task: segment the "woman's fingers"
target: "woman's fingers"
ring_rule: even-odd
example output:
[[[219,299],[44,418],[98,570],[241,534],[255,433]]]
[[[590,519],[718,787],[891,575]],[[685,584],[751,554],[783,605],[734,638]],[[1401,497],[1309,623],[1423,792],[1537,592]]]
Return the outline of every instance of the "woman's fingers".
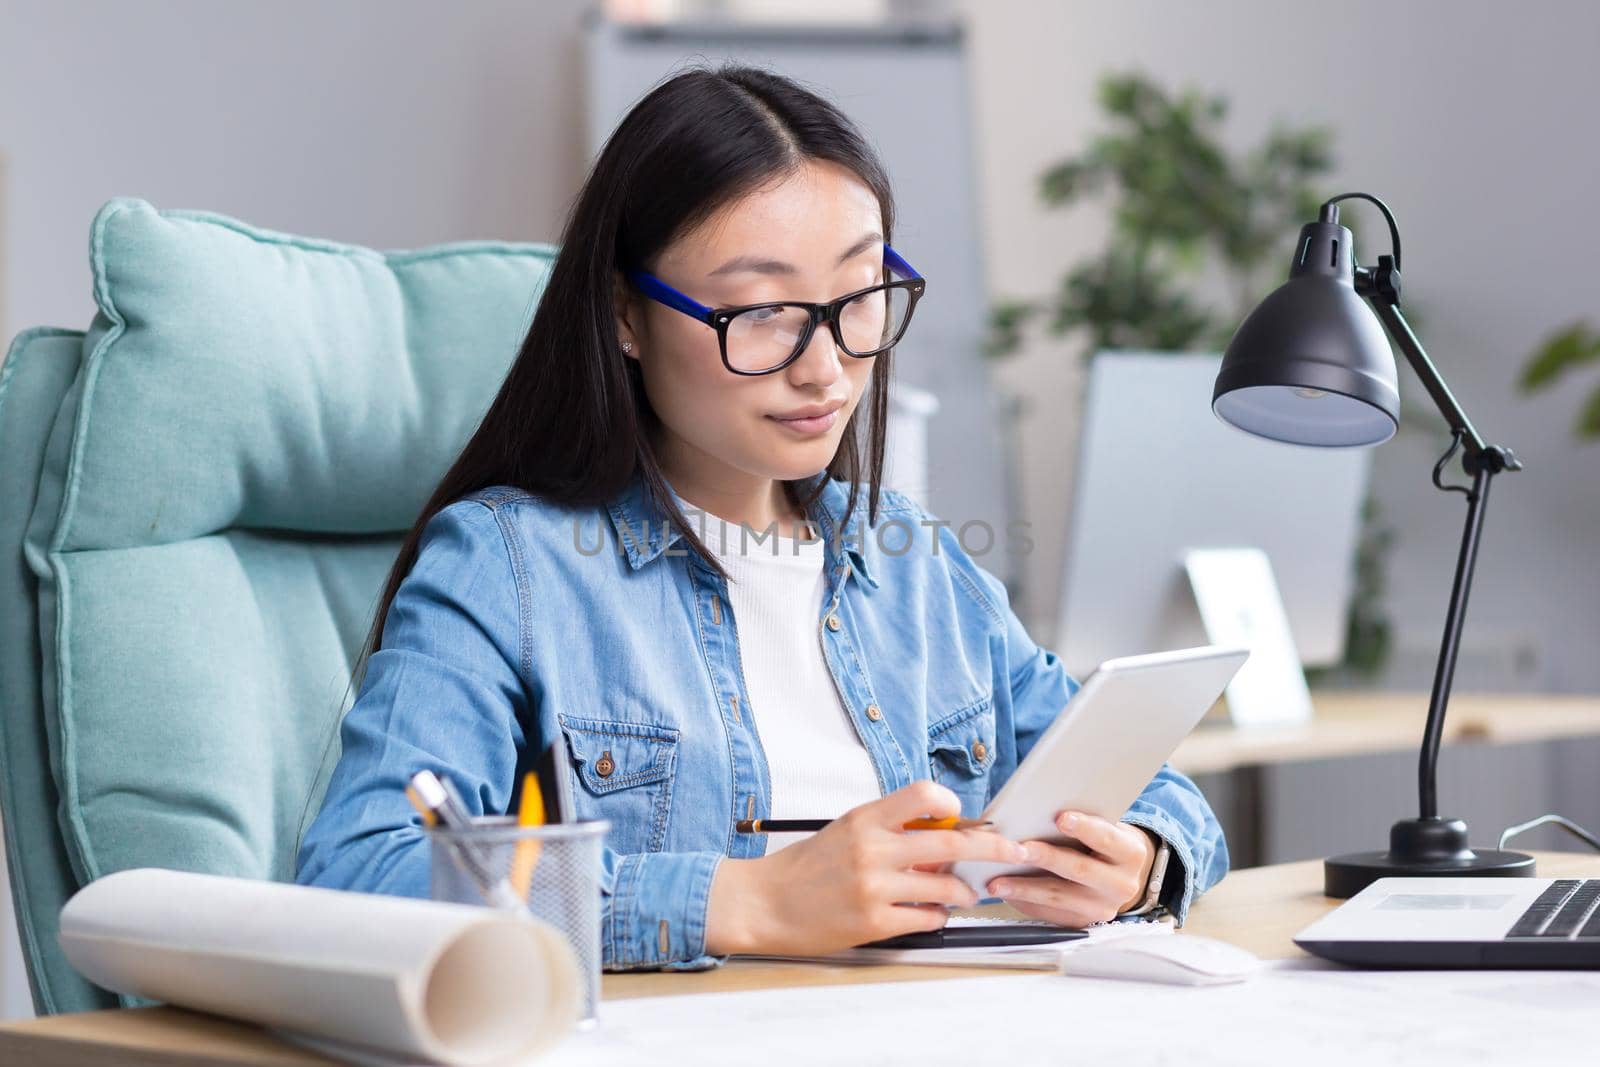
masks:
[[[1086,813],[1067,810],[1057,814],[1056,825],[1062,832],[1074,838],[1096,853],[1115,862],[1127,862],[1142,856],[1141,830],[1129,824],[1111,821]]]
[[[942,818],[960,815],[960,799],[952,790],[929,779],[919,779],[878,799],[854,809],[870,813],[871,821],[897,832],[901,831],[904,823],[923,816]]]
[[[981,898],[965,882],[951,874],[922,872],[906,870],[893,873],[884,880],[881,891],[883,898],[893,903],[920,903],[940,906],[971,907]]]
[[[1045,876],[1000,875],[992,879],[987,886],[991,894],[1004,898],[1013,890],[1030,899],[1038,899],[1040,885],[1049,886],[1057,895],[1067,893],[1077,887],[1097,898],[1103,898],[1112,908],[1129,899],[1138,891],[1136,865],[1131,863],[1112,863],[1100,857],[1070,847],[1035,841],[1028,843],[1032,864],[1048,872]],[[1049,903],[1062,899],[1058,896],[1040,902]]]
[[[1090,887],[1047,876],[1029,876],[1009,875],[992,880],[989,890],[1007,903],[1028,915],[1071,926],[1083,926],[1115,918],[1116,903]]]
[[[1110,862],[1097,855],[1075,848],[1036,840],[1026,843],[1028,863],[1069,881],[1091,886],[1098,886],[1104,883],[1115,868]]]
[[[873,916],[871,926],[896,932],[942,927],[949,907],[971,907],[985,895],[999,897],[1026,915],[1069,926],[1084,926],[1114,918],[1120,903],[1132,898],[1138,888],[1133,884],[1150,847],[1140,828],[1077,811],[1060,811],[1055,826],[1082,848],[1035,840],[1020,843],[989,829],[905,831],[902,823],[919,815],[941,816],[960,810],[954,793],[928,780],[920,780],[863,807],[862,815],[839,827],[856,836],[853,854],[862,879],[854,903]],[[963,860],[1027,866],[1043,872],[1031,875],[998,875],[977,892],[950,872],[951,864]]]
[[[1064,908],[1038,904],[1026,900],[1018,899],[1008,902],[1010,906],[1025,916],[1069,927],[1084,928],[1115,918],[1110,905],[1086,903],[1082,905]]]
[[[954,862],[960,860],[973,860],[1012,863],[1025,862],[1021,845],[993,831],[973,829],[969,830],[921,830],[900,832],[892,846],[892,857],[899,866],[909,867],[917,864]]]
[[[949,913],[943,904],[909,903],[892,903],[885,909],[880,922],[881,932],[874,939],[893,936],[903,933],[940,929],[946,925]]]

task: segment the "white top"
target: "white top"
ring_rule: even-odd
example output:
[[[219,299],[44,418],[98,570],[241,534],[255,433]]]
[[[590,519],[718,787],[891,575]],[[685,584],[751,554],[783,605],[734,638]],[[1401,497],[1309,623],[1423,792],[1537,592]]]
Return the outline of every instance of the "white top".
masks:
[[[821,538],[757,537],[761,532],[705,512],[702,540],[729,573],[728,608],[734,617],[748,703],[742,714],[752,714],[771,775],[771,809],[763,818],[834,818],[881,795],[873,763],[841,702],[823,655],[820,625],[825,587],[825,546]],[[801,832],[768,833],[767,854],[812,835]]]

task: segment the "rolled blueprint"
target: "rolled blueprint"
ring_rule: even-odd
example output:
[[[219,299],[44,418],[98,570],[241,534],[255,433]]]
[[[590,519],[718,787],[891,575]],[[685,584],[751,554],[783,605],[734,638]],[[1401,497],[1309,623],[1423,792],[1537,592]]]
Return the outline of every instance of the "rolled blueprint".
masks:
[[[547,922],[483,907],[152,868],[137,868],[102,876],[76,893],[61,910],[59,940],[69,962],[89,980],[105,988],[359,1047],[375,1054],[463,1067],[524,1063],[557,1044],[575,1029],[581,989],[575,955],[561,934]]]

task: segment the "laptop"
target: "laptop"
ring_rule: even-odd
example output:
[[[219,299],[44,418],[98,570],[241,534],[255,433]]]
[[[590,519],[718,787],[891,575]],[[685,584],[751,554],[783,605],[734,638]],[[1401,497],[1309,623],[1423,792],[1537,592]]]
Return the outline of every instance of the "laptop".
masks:
[[[1376,967],[1453,968],[1600,969],[1600,879],[1476,877],[1381,877],[1294,937],[1294,942],[1308,952],[1335,961]]]

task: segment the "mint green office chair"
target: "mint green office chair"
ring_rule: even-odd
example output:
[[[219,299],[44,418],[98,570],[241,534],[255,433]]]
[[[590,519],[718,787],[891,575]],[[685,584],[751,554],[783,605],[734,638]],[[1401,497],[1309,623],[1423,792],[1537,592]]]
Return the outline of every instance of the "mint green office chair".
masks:
[[[17,918],[36,1011],[45,1014],[140,1003],[93,987],[68,965],[56,942],[58,912],[71,893],[99,876],[130,867],[155,866],[290,881],[301,832],[316,813],[334,763],[351,668],[401,537],[487,408],[516,353],[555,255],[552,245],[470,241],[409,252],[385,252],[262,230],[216,214],[156,209],[139,199],[112,199],[95,215],[89,241],[96,315],[86,331],[40,327],[17,335],[0,370],[0,807]]]

